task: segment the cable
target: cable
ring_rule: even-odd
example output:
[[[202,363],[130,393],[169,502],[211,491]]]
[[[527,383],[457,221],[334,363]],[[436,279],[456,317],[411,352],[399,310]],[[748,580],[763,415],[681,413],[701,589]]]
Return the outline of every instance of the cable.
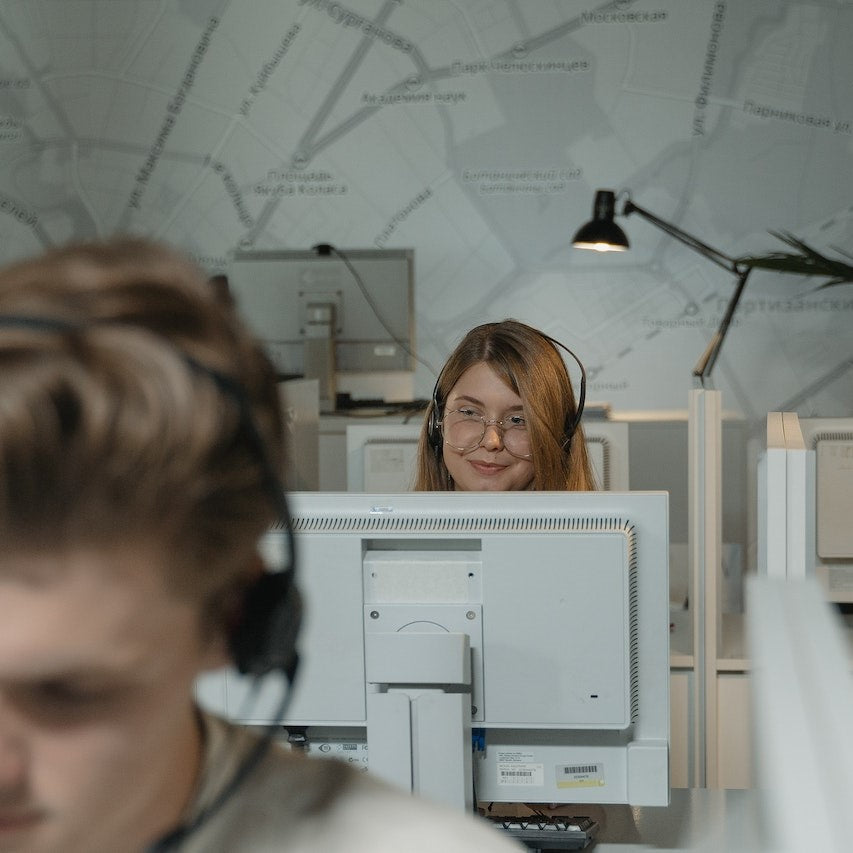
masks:
[[[178,850],[188,837],[195,833],[212,818],[239,789],[267,754],[284,719],[293,694],[292,683],[287,683],[281,700],[274,716],[274,722],[267,726],[263,735],[255,744],[238,766],[228,783],[206,807],[189,823],[182,824],[155,842],[146,849],[146,853],[165,853],[169,851]],[[252,691],[257,692],[257,679]]]
[[[312,248],[319,256],[328,256],[334,254],[343,262],[353,277],[362,295],[387,334],[412,358],[428,369],[433,375],[437,373],[436,369],[429,363],[421,358],[402,340],[395,334],[383,317],[378,307],[366,287],[362,278],[345,253],[328,243],[315,244]]]

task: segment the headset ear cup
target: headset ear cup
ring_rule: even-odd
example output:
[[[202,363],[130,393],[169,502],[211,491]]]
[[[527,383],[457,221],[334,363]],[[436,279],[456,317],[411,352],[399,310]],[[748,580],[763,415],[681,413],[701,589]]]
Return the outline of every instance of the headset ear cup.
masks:
[[[440,452],[443,444],[440,422],[443,403],[439,397],[439,384],[441,380],[441,374],[440,374],[433,388],[430,412],[428,417],[427,426],[427,433],[429,442],[438,456]]]
[[[562,441],[562,445],[566,454],[570,454],[572,440],[579,423],[579,414],[576,412],[567,414],[564,424],[564,428]]]
[[[428,418],[427,428],[428,440],[433,449],[437,451],[441,448],[442,441],[440,428],[438,424],[437,409],[434,401],[432,409]]]
[[[296,643],[302,616],[302,603],[300,594],[295,584],[292,571],[265,573],[246,591],[242,620],[231,633],[230,648],[235,665],[241,674],[259,677],[274,671],[283,671],[291,681],[298,661]]]

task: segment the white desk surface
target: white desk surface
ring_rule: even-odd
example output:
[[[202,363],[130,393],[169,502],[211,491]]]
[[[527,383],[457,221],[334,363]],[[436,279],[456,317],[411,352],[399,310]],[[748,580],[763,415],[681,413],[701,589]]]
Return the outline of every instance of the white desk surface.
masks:
[[[760,831],[760,793],[754,790],[718,790],[698,789],[674,789],[671,793],[671,804],[667,807],[632,807],[628,806],[588,807],[589,815],[599,820],[601,827],[596,844],[590,848],[591,853],[638,853],[652,850],[742,853],[759,853],[768,849]]]

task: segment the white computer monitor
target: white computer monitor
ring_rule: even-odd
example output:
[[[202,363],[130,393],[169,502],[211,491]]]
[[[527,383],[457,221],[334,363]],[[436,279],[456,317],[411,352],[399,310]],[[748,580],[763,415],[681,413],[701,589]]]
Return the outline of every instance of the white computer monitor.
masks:
[[[751,660],[751,684],[753,731],[762,834],[767,846],[760,849],[782,853],[805,850],[839,853],[849,850],[853,830],[853,813],[848,805],[853,782],[853,734],[850,723],[853,694],[849,655],[849,630],[825,600],[825,592],[814,577],[783,580],[759,576],[750,577],[747,586],[747,637]],[[791,814],[808,814],[808,827],[790,820]]]
[[[325,253],[315,250],[251,250],[235,252],[227,271],[229,288],[238,310],[264,346],[281,377],[320,378],[321,411],[335,407],[337,393],[348,393],[357,398],[411,399],[411,378],[415,362],[414,319],[414,251],[410,249],[343,249]],[[401,387],[407,389],[402,398],[398,396]]]
[[[428,796],[492,801],[513,802],[667,804],[669,797],[669,708],[668,499],[666,493],[457,493],[298,493],[290,498],[299,561],[298,580],[307,604],[300,647],[302,664],[284,726],[303,729],[310,748],[347,757],[394,781]],[[279,685],[265,685],[250,702],[250,686],[231,672],[200,686],[203,703],[246,723],[269,723],[279,700]],[[276,553],[281,532],[269,532],[264,543]]]
[[[346,430],[347,492],[387,493],[404,492],[412,489],[415,474],[418,442],[422,426],[420,416],[416,422],[403,424],[381,423],[348,424]]]
[[[629,481],[629,423],[624,421],[600,419],[584,420],[583,428],[589,457],[599,485],[603,490],[626,491],[630,488]]]
[[[806,509],[806,540],[812,554],[815,572],[823,580],[831,600],[843,603],[853,603],[853,472],[853,418],[800,418],[799,422],[805,448],[808,452],[809,504]]]

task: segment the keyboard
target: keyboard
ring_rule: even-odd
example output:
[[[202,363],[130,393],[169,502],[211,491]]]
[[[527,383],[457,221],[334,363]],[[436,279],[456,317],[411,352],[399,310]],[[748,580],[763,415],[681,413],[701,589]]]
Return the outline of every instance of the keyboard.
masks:
[[[554,816],[506,817],[486,815],[488,821],[518,841],[535,850],[549,850],[554,851],[583,849],[590,845],[594,840],[599,828],[598,822],[586,816]]]

